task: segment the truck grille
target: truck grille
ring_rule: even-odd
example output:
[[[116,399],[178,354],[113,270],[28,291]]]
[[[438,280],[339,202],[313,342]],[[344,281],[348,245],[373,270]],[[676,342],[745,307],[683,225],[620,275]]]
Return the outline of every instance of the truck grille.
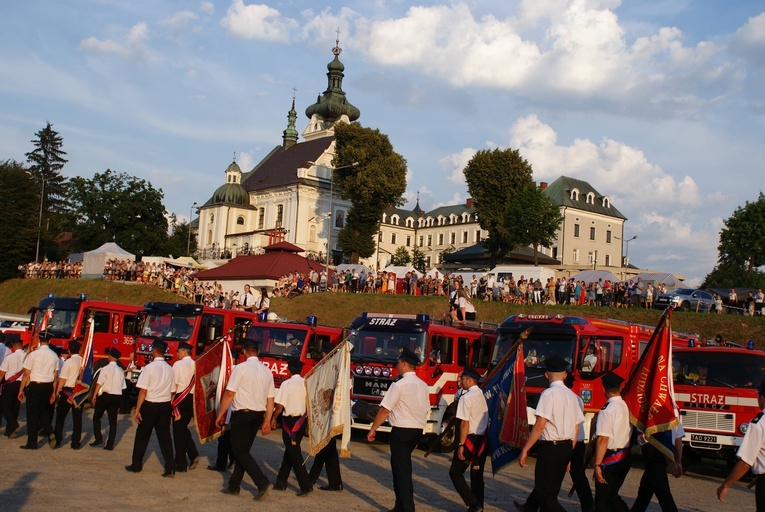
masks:
[[[707,411],[689,410],[683,410],[681,413],[683,429],[695,429],[712,431],[724,433],[735,433],[735,414],[729,412],[725,413]]]

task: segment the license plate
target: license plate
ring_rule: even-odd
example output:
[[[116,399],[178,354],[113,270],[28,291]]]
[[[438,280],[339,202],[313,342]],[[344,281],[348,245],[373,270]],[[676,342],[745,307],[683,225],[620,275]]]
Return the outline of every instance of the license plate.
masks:
[[[691,441],[693,442],[694,441],[708,443],[717,443],[717,436],[713,435],[712,435],[691,434]]]

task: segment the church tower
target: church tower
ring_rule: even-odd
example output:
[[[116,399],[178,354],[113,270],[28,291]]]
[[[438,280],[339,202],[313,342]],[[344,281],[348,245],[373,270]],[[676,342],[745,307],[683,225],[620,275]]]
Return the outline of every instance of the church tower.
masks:
[[[304,139],[308,141],[323,137],[331,136],[334,132],[333,127],[336,122],[343,122],[350,123],[360,118],[360,110],[347,101],[346,94],[342,89],[342,81],[344,77],[344,65],[338,60],[342,50],[339,46],[339,32],[336,41],[336,45],[332,50],[335,59],[327,65],[328,88],[317,99],[316,103],[308,107],[305,112],[310,121],[302,135]]]

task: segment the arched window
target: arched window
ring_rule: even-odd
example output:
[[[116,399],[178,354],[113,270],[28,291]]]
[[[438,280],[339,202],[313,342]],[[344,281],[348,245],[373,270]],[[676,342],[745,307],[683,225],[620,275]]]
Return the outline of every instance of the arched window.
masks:
[[[309,242],[316,242],[316,234],[317,230],[315,225],[311,225],[309,229]]]
[[[570,194],[570,197],[572,201],[578,201],[579,197],[579,192],[576,188],[572,190]]]
[[[210,214],[210,221],[208,222],[213,223],[214,221],[214,214]]]
[[[244,225],[244,217],[242,216],[238,216],[237,219],[237,225]]]
[[[595,196],[593,192],[589,192],[586,197],[586,203],[589,204],[594,204],[595,200]]]

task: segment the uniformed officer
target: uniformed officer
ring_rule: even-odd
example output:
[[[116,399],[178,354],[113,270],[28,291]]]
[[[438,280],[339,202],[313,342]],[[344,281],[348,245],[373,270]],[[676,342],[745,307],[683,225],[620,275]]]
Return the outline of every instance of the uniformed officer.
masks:
[[[486,431],[488,424],[488,408],[482,392],[478,385],[480,374],[472,368],[465,368],[460,377],[460,384],[466,392],[461,395],[457,404],[456,417],[461,421],[459,427],[459,443],[454,455],[449,473],[452,483],[470,512],[475,512],[483,510],[484,498],[484,467],[488,451],[486,447]],[[471,485],[468,486],[463,473],[470,466]]]
[[[109,427],[109,434],[104,449],[109,451],[113,450],[116,437],[118,412],[122,399],[123,391],[126,387],[123,369],[118,364],[122,353],[115,347],[111,347],[108,352],[108,364],[100,370],[91,399],[94,406],[93,423],[94,439],[89,445],[93,447],[102,445],[103,441],[101,426],[101,420],[105,411],[108,415]]]
[[[6,424],[5,436],[9,438],[15,438],[19,430],[18,416],[20,408],[20,402],[18,397],[23,373],[23,364],[26,354],[23,349],[23,341],[19,338],[15,338],[12,343],[13,352],[5,357],[0,365],[0,412],[5,420]]]
[[[306,392],[304,380],[300,375],[303,364],[298,358],[291,358],[288,362],[288,367],[291,377],[282,383],[276,394],[275,401],[275,409],[271,427],[275,429],[278,415],[282,413],[282,438],[285,448],[282,463],[273,489],[280,490],[286,489],[290,471],[294,471],[300,489],[296,496],[305,496],[313,490],[307,471],[303,463],[303,458],[300,444],[306,431]]]
[[[656,448],[645,440],[641,433],[638,437],[638,442],[641,446],[644,465],[644,471],[640,483],[637,496],[631,508],[631,512],[645,512],[647,509],[653,495],[655,494],[663,512],[679,512],[671,492],[667,475],[668,459]],[[674,462],[671,471],[675,478],[682,477],[682,440],[685,432],[682,426],[679,422],[677,427],[671,429],[674,457]]]
[[[178,413],[173,420],[173,436],[175,451],[175,472],[185,472],[189,469],[195,469],[199,461],[199,452],[193,440],[188,426],[194,414],[195,363],[191,356],[192,346],[185,342],[180,342],[177,351],[178,359],[173,366],[174,382],[174,394],[173,405]]]
[[[415,367],[420,364],[419,357],[405,346],[398,357],[397,370],[402,379],[391,384],[382,401],[378,412],[367,436],[369,442],[374,442],[376,431],[387,418],[392,428],[389,440],[391,455],[390,460],[396,499],[393,511],[402,512],[411,512],[415,511],[411,455],[422,436],[423,430],[426,426],[428,413],[430,409],[428,385],[415,374]]]
[[[46,340],[41,339],[39,347],[27,355],[23,363],[24,372],[18,395],[18,400],[23,401],[26,390],[27,400],[26,404],[28,440],[26,444],[21,446],[22,449],[36,450],[38,446],[38,432],[41,428],[52,449],[55,445],[49,405],[53,403],[55,399],[54,389],[58,378],[60,360],[54,351],[50,349]]]
[[[138,423],[135,436],[131,465],[125,466],[126,471],[138,473],[142,470],[144,455],[151,437],[151,431],[155,431],[165,464],[162,477],[173,477],[175,473],[175,466],[170,426],[172,415],[171,401],[173,386],[173,374],[171,366],[165,361],[164,355],[167,349],[167,345],[164,341],[158,340],[153,343],[152,348],[153,361],[144,367],[135,386],[139,389],[135,412],[135,419]]]
[[[717,492],[718,499],[722,502],[730,487],[747,473],[749,468],[756,477],[755,496],[756,512],[765,512],[765,422],[762,418],[765,413],[765,380],[758,386],[758,405],[761,410],[750,422],[742,443],[737,453],[739,460],[723,483],[718,487]]]
[[[536,421],[528,439],[521,452],[519,462],[523,469],[526,464],[526,458],[531,447],[537,444],[538,448],[537,463],[535,469],[535,482],[534,493],[542,512],[565,510],[558,501],[558,496],[578,435],[579,425],[584,419],[577,397],[564,383],[568,362],[555,356],[545,360],[546,376],[550,383],[549,387],[541,393],[536,410]]]
[[[82,418],[83,409],[72,404],[69,399],[73,397],[74,388],[82,366],[82,358],[79,352],[82,345],[75,340],[69,342],[68,350],[70,355],[61,368],[61,372],[56,389],[57,403],[54,433],[56,441],[56,447],[60,447],[63,436],[63,429],[66,418],[70,410],[72,410],[73,428],[70,448],[77,450],[81,448]]]
[[[238,494],[245,471],[259,490],[254,500],[262,500],[273,486],[265,476],[250,452],[259,427],[264,435],[269,435],[271,428],[271,420],[273,415],[275,390],[273,375],[266,366],[258,360],[259,342],[251,339],[244,339],[243,348],[247,360],[234,366],[220,405],[220,411],[215,424],[221,428],[225,425],[228,408],[232,407],[231,420],[231,443],[236,462],[227,486],[221,492],[225,494]]]
[[[595,512],[610,512],[629,511],[629,507],[619,495],[619,491],[631,467],[630,440],[632,429],[629,419],[629,412],[626,404],[620,395],[620,388],[624,380],[613,372],[604,375],[602,379],[607,403],[598,415],[595,436],[594,468],[595,491]]]
[[[332,437],[327,444],[316,455],[309,473],[310,484],[315,485],[321,473],[324,466],[326,466],[327,480],[327,485],[318,487],[323,491],[343,491],[343,485],[336,437]],[[321,348],[322,358],[326,357],[335,347],[331,342],[324,341]]]

